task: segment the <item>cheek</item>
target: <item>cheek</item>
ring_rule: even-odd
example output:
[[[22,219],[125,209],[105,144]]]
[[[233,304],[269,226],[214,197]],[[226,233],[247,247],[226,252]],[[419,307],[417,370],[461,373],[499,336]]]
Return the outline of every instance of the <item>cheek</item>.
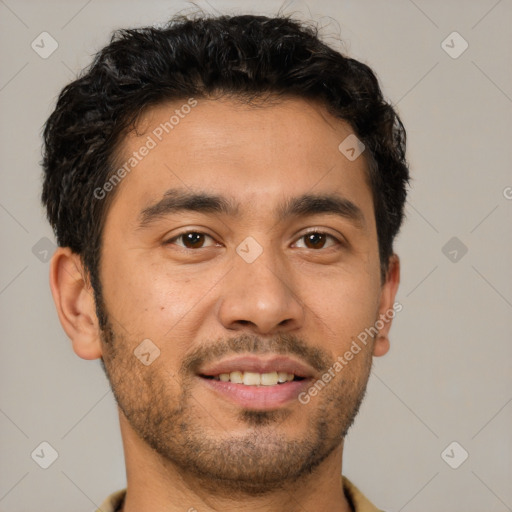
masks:
[[[313,288],[310,287],[311,292],[304,294],[304,302],[312,312],[312,322],[322,331],[329,341],[329,348],[335,356],[342,354],[358,335],[375,322],[379,301],[379,289],[374,279],[368,274],[363,272],[358,279],[354,274],[350,280],[343,276],[331,277],[324,282],[317,279]]]
[[[223,274],[215,272],[201,273],[197,271],[193,275],[178,267],[171,269],[164,263],[148,263],[147,256],[131,260],[127,258],[106,264],[103,268],[103,293],[108,312],[130,333],[130,337],[157,339],[161,339],[176,326],[178,330],[184,319],[194,318],[202,305],[202,300]]]

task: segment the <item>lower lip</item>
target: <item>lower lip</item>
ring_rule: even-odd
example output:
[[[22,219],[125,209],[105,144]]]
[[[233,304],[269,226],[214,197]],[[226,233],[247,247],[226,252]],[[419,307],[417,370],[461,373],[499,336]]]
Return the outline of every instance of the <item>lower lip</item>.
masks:
[[[222,397],[246,409],[259,410],[269,410],[278,408],[298,399],[298,395],[309,385],[309,379],[305,379],[300,381],[291,381],[281,384],[269,386],[251,386],[200,377],[201,381],[207,386]]]

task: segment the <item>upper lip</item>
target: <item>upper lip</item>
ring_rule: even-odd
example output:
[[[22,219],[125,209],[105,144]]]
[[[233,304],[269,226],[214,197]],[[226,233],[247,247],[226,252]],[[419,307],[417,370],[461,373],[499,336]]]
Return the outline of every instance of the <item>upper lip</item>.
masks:
[[[230,373],[234,371],[246,371],[260,373],[283,372],[293,374],[299,377],[308,378],[313,377],[314,373],[310,366],[299,361],[286,356],[274,356],[265,358],[261,357],[247,355],[245,356],[238,356],[213,363],[197,371],[200,375],[211,376],[215,376],[225,373]]]

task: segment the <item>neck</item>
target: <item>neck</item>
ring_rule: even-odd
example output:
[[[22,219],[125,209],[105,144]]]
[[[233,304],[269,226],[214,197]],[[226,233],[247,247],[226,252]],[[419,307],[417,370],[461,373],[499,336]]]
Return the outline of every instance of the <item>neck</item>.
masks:
[[[241,491],[234,496],[232,488],[228,491],[219,485],[203,481],[197,475],[185,472],[170,461],[164,459],[136,435],[122,413],[120,411],[120,423],[124,449],[127,475],[127,492],[121,512],[151,512],[155,510],[163,512],[193,511],[210,512],[221,510],[225,512],[239,512],[242,501],[244,511],[249,512],[279,510],[290,512],[302,512],[306,510],[314,510],[318,512],[350,512],[351,508],[344,494],[341,477],[343,442],[314,470],[293,483],[285,484],[278,489],[266,494],[254,496]]]

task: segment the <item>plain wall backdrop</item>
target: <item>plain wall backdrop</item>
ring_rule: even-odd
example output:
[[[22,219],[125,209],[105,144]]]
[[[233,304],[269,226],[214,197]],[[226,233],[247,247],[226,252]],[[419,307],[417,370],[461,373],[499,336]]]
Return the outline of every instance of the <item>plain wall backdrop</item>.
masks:
[[[395,246],[402,262],[402,280],[397,299],[403,306],[391,329],[391,350],[385,357],[376,359],[363,406],[346,442],[343,472],[379,507],[389,511],[427,511],[502,512],[512,510],[512,340],[512,238],[511,126],[512,122],[512,0],[369,0],[300,2],[212,0],[197,4],[209,12],[275,14],[279,11],[318,21],[327,43],[370,65],[378,75],[386,97],[396,106],[407,130],[412,179],[404,225]],[[48,263],[55,241],[40,204],[41,172],[41,131],[60,91],[108,40],[113,29],[159,23],[192,4],[180,1],[58,1],[0,0],[0,135],[1,153],[0,192],[1,254],[0,279],[1,336],[0,411],[0,512],[94,511],[108,494],[125,486],[125,469],[115,401],[98,361],[85,361],[76,356],[58,321],[48,284]]]

